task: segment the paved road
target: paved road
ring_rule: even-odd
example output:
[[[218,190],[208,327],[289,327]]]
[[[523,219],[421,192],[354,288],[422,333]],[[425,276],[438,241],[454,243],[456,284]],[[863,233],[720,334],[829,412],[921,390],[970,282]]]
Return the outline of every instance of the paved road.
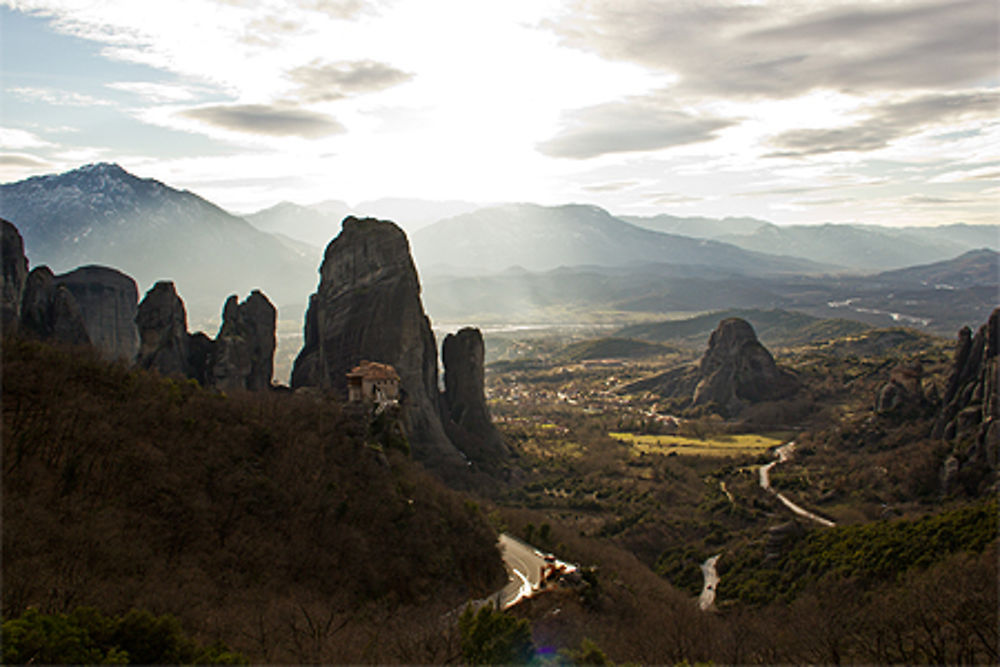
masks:
[[[544,559],[535,548],[505,533],[500,535],[499,542],[503,559],[511,578],[510,582],[500,591],[500,598],[501,608],[505,609],[517,603],[521,599],[530,595],[540,582],[541,568],[547,564]]]
[[[716,563],[722,554],[716,554],[705,561],[701,566],[704,582],[702,591],[698,601],[699,608],[703,611],[713,610],[719,578],[716,568]]]
[[[773,494],[779,501],[796,514],[828,527],[834,526],[835,522],[808,511],[793,502],[773,488],[770,483],[769,475],[771,468],[778,464],[789,460],[795,447],[795,442],[793,441],[776,448],[777,460],[760,467],[759,474],[761,488]]]

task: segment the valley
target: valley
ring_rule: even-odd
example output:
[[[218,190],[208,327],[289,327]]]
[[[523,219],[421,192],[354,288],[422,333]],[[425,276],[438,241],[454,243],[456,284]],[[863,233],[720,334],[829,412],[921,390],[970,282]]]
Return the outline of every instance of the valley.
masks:
[[[108,219],[135,205],[131,191],[161,202],[158,215],[120,218],[142,244],[155,244],[166,199],[185,211],[206,210],[202,251],[229,256],[204,291],[182,261],[161,269],[186,279],[145,284],[110,266],[56,273],[40,263],[87,249],[46,256],[46,234],[73,229],[39,224],[14,187],[5,211],[28,212],[27,232],[4,220],[4,506],[20,513],[5,515],[4,619],[41,624],[36,607],[66,623],[125,623],[130,604],[192,635],[182,654],[286,662],[450,662],[473,659],[496,632],[521,659],[553,646],[567,662],[600,655],[617,662],[978,662],[996,657],[996,535],[998,256],[993,248],[972,249],[928,263],[869,273],[636,226],[593,206],[505,205],[461,211],[451,219],[421,222],[413,241],[392,221],[346,217],[324,252],[251,227],[188,194],[105,165],[28,184],[34,197],[55,181],[57,195],[43,217],[80,203],[65,190],[111,189]],[[296,271],[256,274],[247,243],[266,253],[275,241]],[[470,600],[493,600],[498,590],[507,609],[454,613]],[[258,276],[276,288],[276,304],[262,290],[225,294]],[[269,225],[292,224],[303,211],[286,206],[263,217]],[[300,232],[319,238],[329,221],[317,212]],[[520,572],[504,583],[502,545]],[[945,579],[957,582],[949,597],[926,599]],[[522,267],[508,264],[527,246],[537,247]],[[558,249],[571,234],[578,263]],[[212,600],[192,606],[193,591],[205,589]],[[551,569],[560,562],[575,564],[565,577]],[[953,229],[958,239],[983,237]]]

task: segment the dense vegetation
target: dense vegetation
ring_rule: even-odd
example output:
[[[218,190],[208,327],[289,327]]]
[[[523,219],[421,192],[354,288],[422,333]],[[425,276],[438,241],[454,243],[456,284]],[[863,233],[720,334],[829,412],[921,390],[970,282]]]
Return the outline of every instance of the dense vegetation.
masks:
[[[106,614],[122,614],[134,607],[158,614],[172,613],[196,640],[210,643],[220,640],[256,661],[432,661],[438,656],[407,653],[407,644],[436,629],[417,627],[464,600],[496,589],[504,580],[494,532],[477,506],[441,486],[397,449],[383,447],[371,434],[366,418],[343,411],[337,402],[320,397],[285,394],[217,394],[196,385],[101,361],[89,350],[68,350],[9,338],[3,345],[3,617],[11,620],[33,607],[44,613],[67,613],[79,606],[91,606]],[[375,639],[388,631],[395,638],[392,646]]]
[[[11,664],[247,664],[246,658],[220,644],[201,646],[185,636],[177,619],[167,615],[156,617],[148,612],[133,610],[124,615],[109,617],[92,608],[78,608],[71,613],[42,614],[36,608],[28,608],[22,616],[3,622],[3,663]]]
[[[719,595],[753,604],[782,599],[787,601],[826,578],[850,579],[868,588],[882,582],[895,583],[912,569],[923,569],[946,560],[955,553],[979,554],[997,540],[998,511],[996,499],[933,514],[914,520],[900,519],[831,527],[805,529],[770,559],[766,558],[764,544],[749,548],[720,564],[723,577],[719,587]]]

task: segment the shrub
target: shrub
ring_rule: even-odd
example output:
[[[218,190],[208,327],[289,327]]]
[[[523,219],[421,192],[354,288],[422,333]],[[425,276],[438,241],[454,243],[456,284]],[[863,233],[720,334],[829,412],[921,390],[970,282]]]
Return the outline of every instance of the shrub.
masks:
[[[535,650],[531,637],[531,626],[527,620],[516,618],[487,605],[475,612],[468,606],[459,619],[459,627],[461,635],[461,648],[464,659],[471,665],[526,664],[533,658]]]

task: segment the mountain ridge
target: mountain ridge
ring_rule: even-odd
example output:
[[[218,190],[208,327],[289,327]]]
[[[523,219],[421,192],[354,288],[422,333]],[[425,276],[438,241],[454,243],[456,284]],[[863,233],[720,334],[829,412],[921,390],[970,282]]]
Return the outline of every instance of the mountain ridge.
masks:
[[[259,288],[274,296],[278,303],[303,303],[314,283],[314,270],[303,254],[191,191],[179,190],[154,179],[137,177],[114,163],[97,163],[59,174],[37,176],[22,181],[0,185],[0,215],[17,225],[25,240],[25,248],[35,265],[47,264],[57,271],[67,271],[86,264],[101,264],[122,270],[146,288],[161,279],[173,280],[184,294],[193,316],[200,320],[217,316],[218,305],[231,293],[246,293]]]
[[[528,270],[542,271],[564,266],[591,264],[610,266],[652,262],[713,265],[733,273],[816,273],[837,268],[830,265],[796,258],[749,252],[726,243],[667,234],[642,228],[615,217],[603,208],[586,204],[572,204],[550,207],[527,203],[518,203],[489,207],[440,221],[413,234],[413,247],[418,264],[427,273],[439,265],[469,268],[474,267],[481,271],[500,271],[513,266],[521,266]]]

